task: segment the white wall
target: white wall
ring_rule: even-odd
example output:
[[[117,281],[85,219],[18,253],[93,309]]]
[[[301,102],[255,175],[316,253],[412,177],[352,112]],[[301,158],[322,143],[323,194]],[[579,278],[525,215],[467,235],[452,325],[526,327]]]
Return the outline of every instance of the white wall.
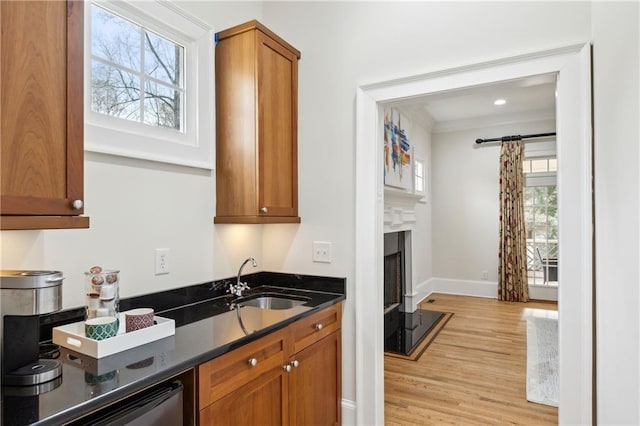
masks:
[[[482,281],[482,271],[488,271],[488,282],[497,283],[499,218],[499,167],[500,143],[475,144],[476,138],[491,138],[514,134],[521,134],[555,132],[555,120],[528,122],[433,134],[432,147],[433,213],[433,276],[442,279],[461,281]],[[537,143],[532,140],[524,143],[529,147]]]
[[[85,214],[91,217],[91,227],[87,230],[7,231],[0,233],[0,266],[4,269],[51,269],[63,271],[67,278],[63,285],[63,308],[75,307],[83,304],[83,271],[96,264],[121,270],[121,297],[128,297],[235,275],[243,257],[255,256],[262,270],[262,226],[236,225],[213,225],[215,210],[215,179],[211,171],[91,153],[85,153]],[[212,26],[218,31],[251,19],[262,19],[262,2],[202,2],[194,1],[177,3]],[[154,248],[170,248],[170,275],[154,276]]]
[[[640,424],[640,404],[639,301],[640,293],[638,288],[640,257],[639,234],[639,129],[640,108],[639,104],[640,24],[640,8],[637,2],[611,4],[595,2],[593,6],[593,70],[595,189],[596,287],[597,390],[597,424],[619,425],[624,424]]]

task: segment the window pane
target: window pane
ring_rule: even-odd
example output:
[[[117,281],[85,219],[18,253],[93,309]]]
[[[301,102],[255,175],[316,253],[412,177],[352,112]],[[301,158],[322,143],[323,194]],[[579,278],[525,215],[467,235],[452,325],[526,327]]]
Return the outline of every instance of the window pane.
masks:
[[[144,119],[144,123],[179,130],[181,129],[180,117],[181,101],[181,92],[153,81],[147,81],[145,85]]]
[[[525,187],[525,216],[527,235],[527,262],[529,284],[557,284],[557,277],[545,273],[541,259],[557,258],[558,250],[557,197],[557,187],[553,186]]]
[[[139,81],[138,77],[132,74],[98,62],[92,62],[92,110],[100,113],[107,114],[112,116],[136,121],[140,121],[140,98]]]
[[[549,159],[549,171],[557,171],[557,159],[553,158],[551,159]]]
[[[531,169],[533,173],[543,172],[547,172],[548,170],[547,159],[539,159],[535,160],[531,160]]]
[[[114,63],[137,71],[141,70],[140,59],[140,36],[141,28],[97,6],[92,5],[91,43],[92,55],[109,61]]]
[[[523,160],[523,173],[530,173],[531,169],[531,161],[529,160]]]
[[[423,192],[424,190],[424,182],[422,177],[418,176],[416,176],[415,181],[415,190],[418,192]]]
[[[524,204],[527,205],[532,205],[534,201],[534,196],[535,192],[533,187],[525,187],[524,190]]]
[[[145,30],[145,73],[154,78],[177,86],[181,86],[181,68],[183,48],[168,40]]]

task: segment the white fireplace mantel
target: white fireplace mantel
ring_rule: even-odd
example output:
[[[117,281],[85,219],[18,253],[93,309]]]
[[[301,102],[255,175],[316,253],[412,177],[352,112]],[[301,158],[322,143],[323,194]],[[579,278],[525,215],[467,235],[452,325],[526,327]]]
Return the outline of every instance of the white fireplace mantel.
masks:
[[[390,187],[384,187],[384,233],[410,230],[414,230],[416,219],[415,207],[418,202],[425,203],[424,195],[416,194],[403,190]]]
[[[409,230],[413,230],[415,226],[416,218],[415,210],[411,210],[400,207],[388,207],[385,203],[384,216],[384,231],[385,233]]]

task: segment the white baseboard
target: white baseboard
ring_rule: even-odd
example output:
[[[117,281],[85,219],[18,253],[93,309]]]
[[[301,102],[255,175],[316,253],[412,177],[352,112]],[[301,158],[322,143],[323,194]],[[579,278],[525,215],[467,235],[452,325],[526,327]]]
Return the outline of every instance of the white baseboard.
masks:
[[[449,294],[453,294],[478,297],[491,298],[497,298],[497,282],[483,281],[462,280],[441,278],[432,278],[433,292]]]
[[[411,295],[405,296],[405,306],[410,307],[411,312],[415,311],[419,303],[433,293],[438,293],[451,294],[489,298],[497,298],[497,282],[479,281],[461,280],[441,278],[432,278],[419,284]]]
[[[497,282],[483,281],[462,280],[441,278],[432,278],[421,283],[417,286],[412,294],[405,296],[405,306],[410,307],[411,312],[415,311],[419,303],[433,293],[439,293],[460,295],[487,298],[497,298],[497,290],[498,286]],[[541,286],[530,285],[529,290],[531,299],[542,300],[557,301],[558,297],[558,292],[557,287]]]
[[[356,403],[353,401],[345,399],[342,399],[342,425],[347,426],[355,426],[356,422]]]
[[[411,312],[415,311],[419,303],[430,294],[434,292],[433,287],[433,279],[430,279],[417,285],[412,294],[408,295],[405,295],[405,307],[409,307],[410,311]]]

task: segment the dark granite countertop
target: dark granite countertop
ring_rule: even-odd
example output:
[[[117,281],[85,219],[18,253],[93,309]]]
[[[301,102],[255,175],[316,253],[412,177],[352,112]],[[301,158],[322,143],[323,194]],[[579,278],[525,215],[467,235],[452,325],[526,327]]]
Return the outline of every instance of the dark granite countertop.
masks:
[[[279,310],[267,310],[249,306],[237,307],[232,306],[233,297],[225,293],[229,280],[223,280],[120,301],[122,311],[137,307],[154,307],[156,315],[176,320],[175,335],[106,357],[96,359],[62,348],[60,357],[63,361],[62,381],[53,389],[33,396],[16,396],[14,388],[2,388],[2,425],[57,425],[73,421],[83,416],[156,384],[160,383],[200,364],[283,327],[305,316],[345,300],[345,279],[262,272],[243,277],[252,287],[245,295],[261,292],[269,292],[306,298],[306,302],[291,309]],[[84,315],[83,308],[63,312],[41,320],[42,328],[41,335],[47,336],[53,326],[78,320],[77,315]]]

